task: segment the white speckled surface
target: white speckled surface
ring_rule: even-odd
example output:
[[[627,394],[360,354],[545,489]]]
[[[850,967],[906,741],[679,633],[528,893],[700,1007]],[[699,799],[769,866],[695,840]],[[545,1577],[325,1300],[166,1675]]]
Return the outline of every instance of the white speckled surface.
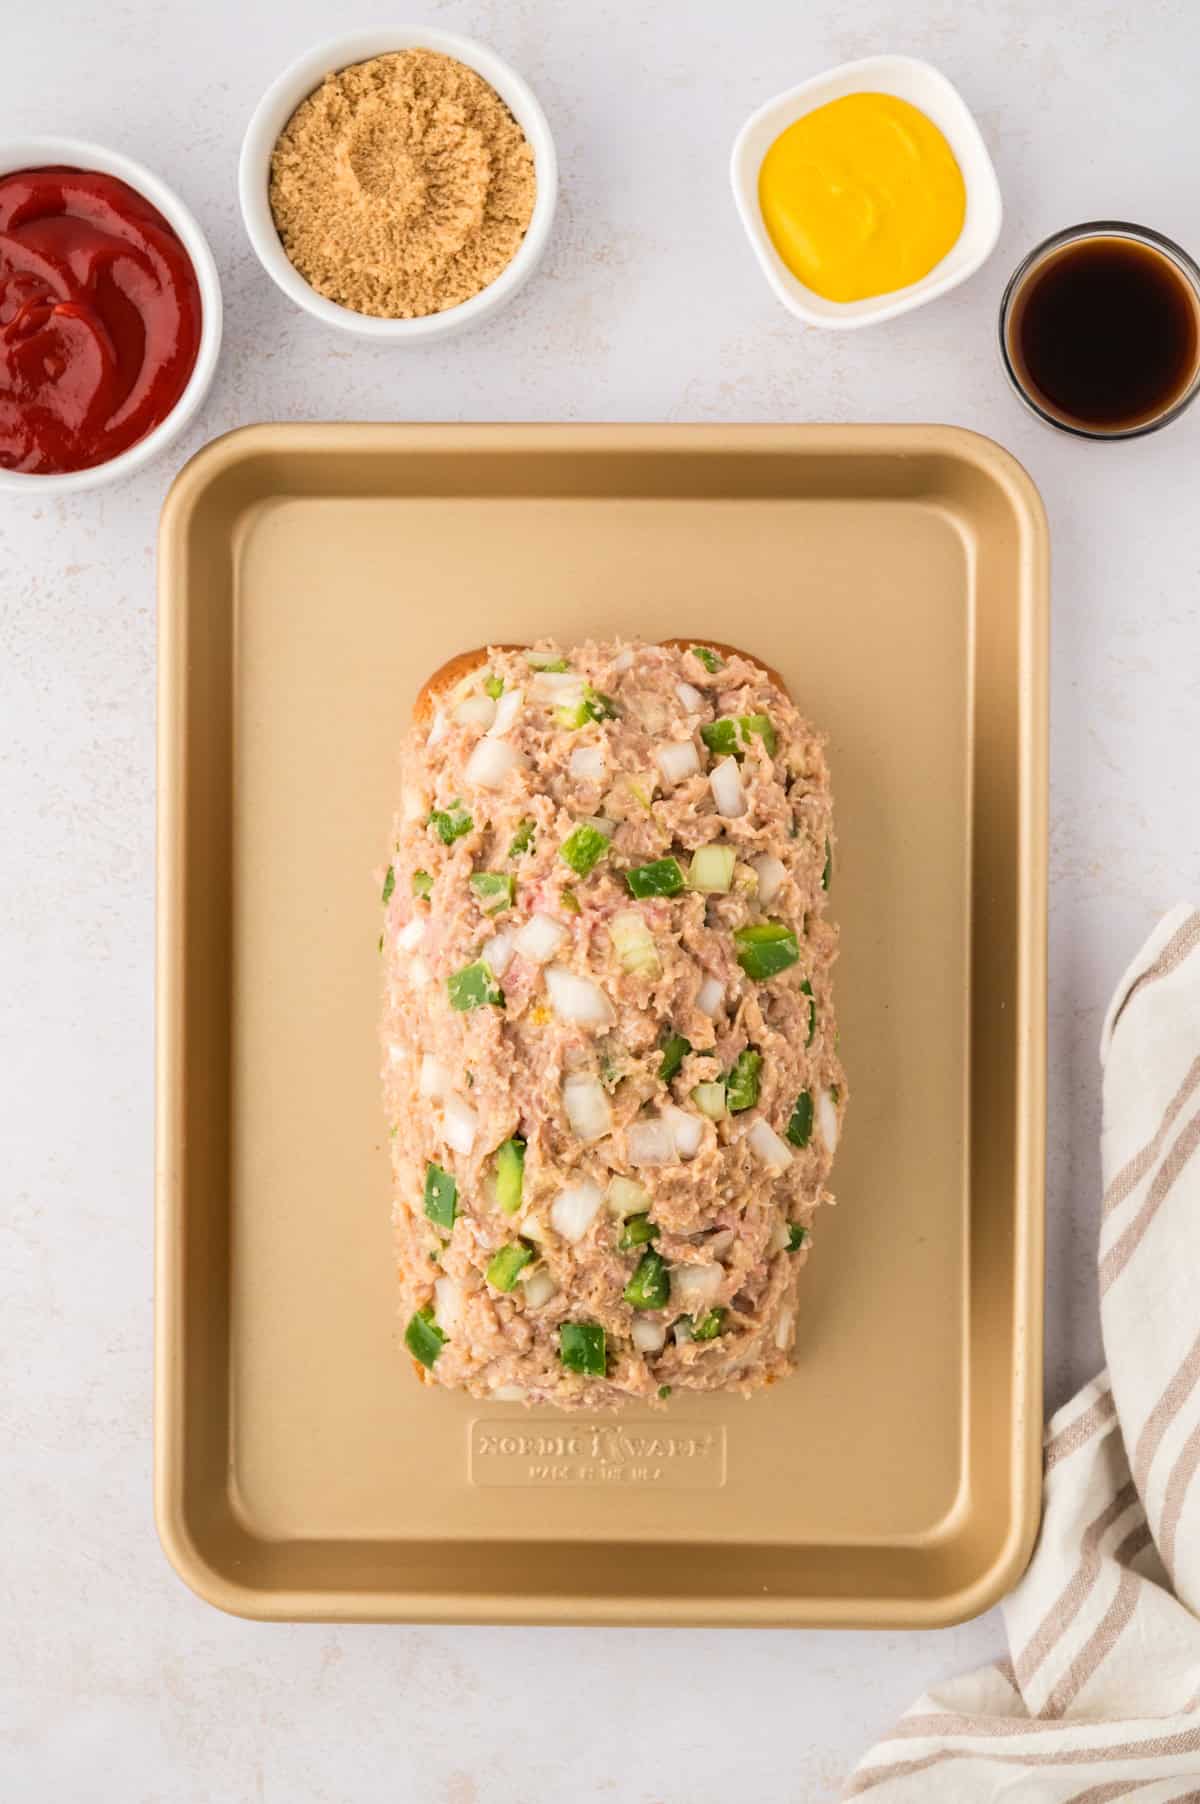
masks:
[[[692,1634],[254,1626],[196,1602],[169,1571],[154,1539],[150,1497],[152,916],[155,519],[170,474],[204,439],[244,421],[275,418],[947,420],[992,433],[1024,460],[1047,498],[1054,550],[1048,1402],[1057,1403],[1099,1360],[1093,1276],[1099,1024],[1112,982],[1156,914],[1200,886],[1194,759],[1200,683],[1199,409],[1160,438],[1095,448],[1057,437],[1025,416],[1005,387],[993,346],[995,310],[1007,271],[1033,239],[1077,217],[1136,217],[1198,248],[1196,78],[1200,12],[1189,0],[1107,5],[1093,0],[806,0],[427,4],[421,17],[486,39],[528,75],[549,113],[563,162],[561,215],[544,273],[479,335],[407,355],[340,340],[288,306],[255,264],[240,231],[233,177],[242,122],[276,69],[317,38],[397,15],[385,0],[360,0],[349,15],[326,0],[48,0],[4,9],[4,131],[57,130],[114,142],[179,186],[210,234],[226,287],[226,347],[210,405],[178,454],[126,488],[64,503],[0,502],[0,995],[3,1011],[3,1210],[0,1216],[0,1509],[5,1626],[0,1641],[0,1796],[14,1800],[395,1804],[557,1804],[563,1797],[655,1801],[752,1794],[760,1804],[831,1799],[850,1761],[926,1682],[1000,1651],[998,1616],[938,1635]],[[835,61],[880,49],[928,55],[959,84],[990,142],[1008,209],[999,251],[984,272],[946,301],[877,331],[842,337],[803,332],[772,301],[742,240],[726,187],[727,147],[744,114],[775,90]]]

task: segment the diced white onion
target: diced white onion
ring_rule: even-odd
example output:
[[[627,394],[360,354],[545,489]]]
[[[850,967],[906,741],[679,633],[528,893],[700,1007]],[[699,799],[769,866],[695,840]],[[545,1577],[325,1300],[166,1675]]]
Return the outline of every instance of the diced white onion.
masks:
[[[697,1085],[692,1092],[692,1098],[700,1112],[710,1120],[718,1121],[726,1117],[726,1094],[725,1085],[720,1082],[707,1082]]]
[[[675,1137],[669,1122],[658,1119],[643,1119],[631,1123],[627,1131],[627,1145],[630,1162],[637,1167],[655,1166],[676,1163],[677,1157]]]
[[[550,1209],[550,1219],[554,1228],[563,1238],[572,1243],[578,1242],[587,1231],[600,1208],[603,1198],[599,1186],[585,1179],[563,1190],[556,1198]]]
[[[500,697],[496,706],[495,717],[488,734],[493,737],[501,737],[509,731],[515,722],[523,704],[523,692],[520,688],[504,691]]]
[[[675,785],[698,773],[700,769],[699,755],[693,742],[689,740],[659,745],[655,751],[655,760],[664,779],[669,785]]]
[[[738,764],[734,757],[727,757],[716,764],[710,774],[710,785],[718,813],[727,818],[737,818],[745,814],[747,806]]]
[[[818,1092],[817,1105],[817,1119],[820,1132],[831,1155],[836,1151],[839,1132],[837,1107],[828,1091],[822,1090]]]
[[[702,1118],[688,1113],[674,1104],[662,1109],[662,1119],[668,1126],[673,1136],[680,1160],[690,1160],[699,1150],[703,1139],[704,1127]]]
[[[458,724],[476,726],[486,731],[493,723],[497,710],[496,701],[485,692],[466,697],[455,710],[455,718]]]
[[[584,679],[576,672],[552,672],[540,671],[531,679],[531,692],[536,698],[552,701],[557,705],[571,705],[584,697]]]
[[[778,1320],[775,1333],[775,1346],[782,1351],[786,1351],[791,1343],[795,1318],[793,1309],[784,1309],[781,1313]]]
[[[435,1294],[434,1314],[437,1325],[448,1338],[453,1338],[461,1326],[464,1314],[466,1297],[461,1282],[452,1278],[443,1276],[437,1279],[434,1286]]]
[[[681,682],[676,685],[676,693],[683,706],[691,711],[701,709],[704,704],[704,699],[700,691],[687,682]]]
[[[704,979],[697,992],[696,1005],[704,1014],[714,1017],[720,1012],[724,998],[724,987],[715,977],[709,976]]]
[[[607,838],[611,838],[615,831],[615,822],[602,817],[583,817],[584,823],[599,832]]]
[[[520,1230],[522,1237],[538,1244],[542,1244],[546,1241],[547,1236],[544,1224],[538,1215],[531,1211],[522,1215],[520,1219]]]
[[[611,670],[619,675],[632,667],[634,660],[634,653],[631,647],[626,646],[611,660]]]
[[[750,861],[758,877],[758,901],[766,906],[772,902],[786,878],[786,868],[780,859],[770,854],[763,854]]]
[[[720,1292],[725,1276],[724,1268],[718,1264],[695,1265],[687,1264],[672,1267],[670,1277],[672,1302],[691,1313],[698,1308],[711,1305]]]
[[[525,1401],[528,1393],[524,1387],[513,1384],[500,1384],[492,1387],[491,1396],[494,1401],[515,1403]]]
[[[679,1345],[691,1340],[691,1327],[690,1320],[686,1318],[681,1321],[675,1323],[672,1331],[674,1342]]]
[[[535,913],[521,928],[515,936],[515,949],[523,956],[538,964],[546,964],[568,937],[568,931],[563,925],[544,913]]]
[[[531,1308],[541,1307],[556,1294],[558,1287],[556,1281],[546,1269],[542,1268],[533,1272],[523,1283],[523,1287],[526,1305]]]
[[[604,774],[604,757],[603,748],[598,745],[577,745],[571,752],[569,760],[569,770],[571,777],[578,781],[602,782]]]
[[[546,968],[545,979],[552,1009],[560,1021],[588,1026],[609,1026],[615,1018],[614,1010],[604,991],[590,979],[580,976],[563,966],[551,965]]]
[[[402,810],[404,821],[409,822],[423,819],[429,812],[428,800],[424,793],[414,788],[405,787],[402,794]]]
[[[447,727],[445,712],[440,708],[435,711],[434,719],[426,739],[427,747],[433,747],[444,737]]]
[[[450,1087],[450,1078],[444,1066],[430,1054],[425,1054],[422,1058],[419,1077],[418,1090],[422,1097],[436,1099],[446,1095]]]
[[[432,974],[424,959],[419,955],[414,955],[408,963],[408,977],[414,988],[424,988],[431,980]]]
[[[662,968],[653,936],[639,911],[635,909],[620,910],[609,923],[609,930],[619,962],[625,971],[656,973]]]
[[[534,668],[540,670],[544,665],[560,661],[561,655],[557,650],[551,649],[545,650],[527,649],[524,654],[527,662]]]
[[[598,1079],[586,1074],[572,1074],[565,1079],[563,1086],[564,1105],[572,1130],[581,1141],[590,1143],[601,1138],[612,1130],[612,1115],[608,1097]]]
[[[405,951],[413,951],[423,941],[426,931],[426,920],[420,915],[414,915],[402,930],[397,933],[395,942],[398,949]]]
[[[514,936],[508,932],[500,932],[487,940],[481,948],[480,955],[495,977],[500,977],[505,972],[513,954],[514,946]]]
[[[651,1201],[649,1194],[644,1187],[635,1181],[615,1173],[609,1183],[606,1194],[607,1206],[612,1213],[622,1220],[631,1215],[647,1212]]]
[[[786,1169],[792,1161],[793,1155],[785,1141],[777,1134],[766,1120],[760,1117],[753,1122],[748,1132],[747,1139],[756,1156],[768,1167],[780,1170]]]
[[[698,848],[693,854],[687,877],[688,887],[700,893],[711,894],[728,893],[731,888],[736,860],[736,853],[734,847],[717,844],[709,844]]]
[[[494,791],[502,787],[511,770],[523,766],[524,760],[519,752],[505,740],[486,736],[476,744],[465,767],[464,776],[470,785]]]
[[[643,1353],[652,1353],[660,1351],[664,1346],[666,1338],[666,1324],[646,1316],[635,1316],[631,1330],[631,1336],[634,1346]]]
[[[790,1235],[788,1223],[781,1218],[776,1224],[768,1243],[767,1250],[768,1254],[775,1254],[785,1249],[789,1245]]]
[[[460,1096],[452,1092],[444,1099],[443,1136],[453,1150],[465,1157],[470,1155],[474,1146],[479,1124],[478,1113]]]

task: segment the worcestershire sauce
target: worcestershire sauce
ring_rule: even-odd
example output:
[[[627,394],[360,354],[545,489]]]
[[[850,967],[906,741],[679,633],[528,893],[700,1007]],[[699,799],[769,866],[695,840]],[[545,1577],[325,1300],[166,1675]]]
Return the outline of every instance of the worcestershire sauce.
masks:
[[[1035,402],[1067,423],[1075,422],[1093,432],[1122,432],[1141,426],[1168,412],[1189,387],[1196,373],[1200,341],[1196,301],[1186,276],[1166,254],[1131,239],[1097,236],[1072,243],[1033,266],[1012,304],[1007,327],[1008,352],[1017,378]]]

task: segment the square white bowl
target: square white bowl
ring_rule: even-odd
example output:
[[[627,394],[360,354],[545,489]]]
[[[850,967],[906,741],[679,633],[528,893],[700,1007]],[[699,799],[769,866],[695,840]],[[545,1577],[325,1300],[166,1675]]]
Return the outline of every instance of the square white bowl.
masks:
[[[805,323],[832,329],[851,329],[893,318],[949,292],[977,271],[995,247],[1002,223],[1001,195],[993,165],[975,120],[954,85],[932,65],[920,59],[897,55],[879,55],[842,64],[775,97],[754,113],[739,132],[732,151],[731,176],[736,205],[763,273],[782,304]],[[881,92],[901,98],[921,110],[944,134],[962,171],[966,192],[966,211],[962,231],[952,248],[921,281],[879,296],[852,302],[835,302],[817,294],[788,270],[767,233],[758,198],[759,173],[766,152],[777,137],[799,118],[827,103],[858,92]]]

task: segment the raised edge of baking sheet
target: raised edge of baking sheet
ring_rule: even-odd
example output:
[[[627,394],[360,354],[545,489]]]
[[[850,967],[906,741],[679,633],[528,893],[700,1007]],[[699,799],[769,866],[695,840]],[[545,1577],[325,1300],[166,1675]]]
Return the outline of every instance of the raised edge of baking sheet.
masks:
[[[183,470],[164,505],[160,542],[156,1357],[156,1517],[167,1555],[194,1590],[223,1608],[258,1617],[570,1623],[930,1626],[970,1616],[998,1598],[1024,1568],[1037,1527],[1041,1436],[1046,826],[1047,539],[1040,499],[1021,467],[991,441],[945,427],[382,426],[258,426],[216,441]],[[417,687],[453,651],[497,640],[682,634],[733,640],[779,669],[803,711],[828,731],[840,845],[832,903],[843,932],[837,996],[852,1108],[805,1279],[796,1376],[753,1399],[678,1396],[665,1410],[582,1416],[480,1403],[416,1385],[400,1346],[391,1267],[388,1166],[377,1084],[378,885],[398,783],[396,751]]]

